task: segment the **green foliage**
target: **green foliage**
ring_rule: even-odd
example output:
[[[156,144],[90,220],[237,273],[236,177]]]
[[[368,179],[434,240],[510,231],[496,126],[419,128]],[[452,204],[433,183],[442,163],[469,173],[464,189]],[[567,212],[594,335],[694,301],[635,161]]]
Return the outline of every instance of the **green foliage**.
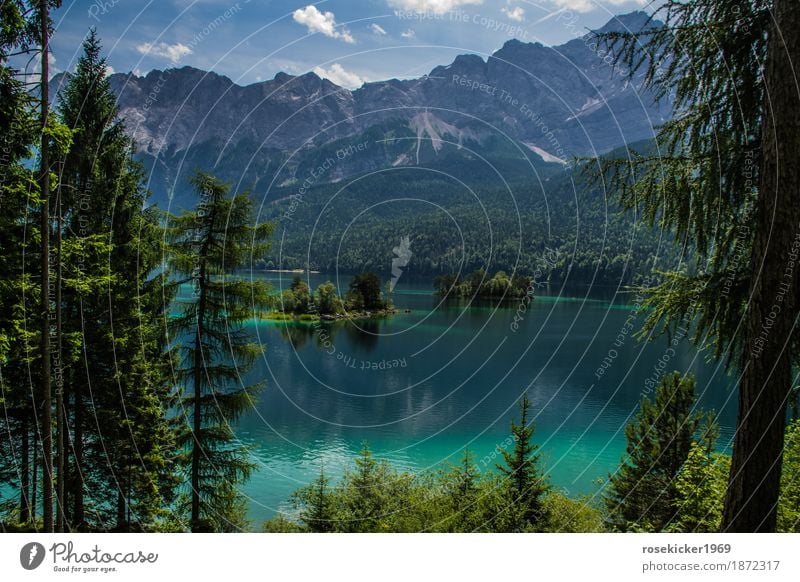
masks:
[[[299,524],[289,519],[284,514],[278,514],[277,516],[263,522],[260,530],[265,533],[300,533],[306,531]]]
[[[693,444],[698,444],[711,452],[718,429],[712,415],[695,409],[695,379],[676,372],[663,377],[656,388],[654,401],[643,396],[637,417],[625,427],[627,454],[616,472],[610,476],[605,499],[611,527],[619,531],[663,531],[673,522],[680,511],[680,503],[686,499],[677,488],[677,477],[687,461]],[[685,475],[686,487],[690,486]]]
[[[786,433],[781,476],[781,493],[778,508],[778,531],[800,533],[800,420],[795,419],[789,426]]]
[[[547,524],[544,531],[556,533],[592,533],[605,531],[605,526],[603,514],[600,508],[595,505],[590,497],[575,499],[571,498],[555,489],[546,495],[543,503],[544,511],[547,516]]]
[[[688,457],[675,480],[675,490],[677,495],[675,503],[677,514],[675,519],[668,529],[679,532],[718,532],[721,524],[723,504],[727,487],[727,482],[730,471],[730,456],[712,452],[705,446],[696,442],[692,442]]]
[[[402,523],[402,515],[408,510],[399,505],[399,500],[413,497],[413,477],[407,473],[396,472],[384,461],[376,460],[365,445],[355,462],[355,469],[345,474],[341,491],[340,524],[344,532],[376,532],[385,531],[386,524],[393,522]]]
[[[314,300],[317,310],[320,315],[341,315],[344,311],[344,306],[336,291],[336,287],[331,281],[326,281],[318,286],[314,294]]]
[[[366,445],[355,460],[353,468],[346,471],[340,482],[332,486],[323,473],[312,483],[294,493],[292,497],[303,531],[316,532],[451,532],[514,531],[509,520],[503,516],[508,513],[509,499],[502,478],[490,473],[482,475],[475,464],[473,455],[466,450],[460,464],[447,467],[431,474],[416,474],[394,469],[387,462],[375,459]],[[283,521],[269,523],[269,528],[284,527],[280,531],[292,531],[296,525],[288,525]]]
[[[299,276],[296,276],[293,281],[290,288],[293,297],[294,305],[293,311],[297,313],[308,313],[311,303],[311,296],[309,287],[306,282],[302,280]]]
[[[94,529],[111,522],[118,531],[152,529],[173,500],[177,480],[174,455],[175,437],[166,412],[172,401],[173,390],[169,375],[172,362],[166,348],[162,322],[172,291],[163,289],[161,278],[152,276],[161,264],[162,247],[157,213],[144,209],[148,195],[143,186],[142,168],[132,160],[133,142],[125,133],[107,77],[107,68],[96,33],[89,31],[75,72],[58,98],[58,110],[63,125],[54,124],[50,131],[56,149],[62,149],[63,162],[58,192],[64,217],[63,244],[63,337],[84,345],[86,351],[62,354],[67,381],[66,399],[75,436],[74,457],[68,464],[68,500],[73,500],[68,519],[77,528]]]
[[[99,41],[92,31],[83,43],[83,53],[45,127],[58,172],[51,172],[51,213],[52,221],[50,282],[55,286],[61,273],[60,303],[51,306],[50,314],[61,313],[60,328],[54,320],[51,356],[53,388],[63,396],[63,419],[69,442],[54,441],[54,452],[64,460],[64,472],[55,476],[65,485],[61,508],[69,530],[149,530],[158,527],[174,497],[173,434],[165,412],[170,405],[169,362],[162,328],[163,308],[172,298],[152,275],[162,259],[157,216],[146,207],[147,193],[142,185],[141,169],[131,158],[132,142],[125,134],[108,83]],[[1,131],[10,156],[3,160],[0,222],[0,256],[0,302],[0,345],[6,350],[0,355],[6,411],[3,429],[9,449],[3,459],[14,459],[17,466],[8,484],[19,494],[18,521],[27,523],[35,520],[33,479],[36,437],[29,387],[40,383],[38,337],[30,322],[39,317],[37,278],[41,242],[38,186],[25,161],[38,137],[32,132],[35,102],[14,93],[22,88],[1,70],[0,82],[3,95],[0,122],[10,124]],[[2,340],[11,329],[14,341]],[[4,2],[5,14],[15,4]]]

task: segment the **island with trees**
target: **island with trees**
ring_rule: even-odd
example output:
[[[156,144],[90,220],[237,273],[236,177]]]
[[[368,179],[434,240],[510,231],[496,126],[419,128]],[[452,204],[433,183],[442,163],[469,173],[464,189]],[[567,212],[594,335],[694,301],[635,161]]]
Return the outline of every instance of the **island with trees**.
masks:
[[[509,275],[504,271],[497,271],[491,278],[483,269],[479,269],[462,278],[458,273],[451,273],[438,276],[434,280],[435,293],[440,296],[450,298],[465,298],[503,300],[520,299],[533,295],[532,281],[530,277],[523,276],[516,274]]]
[[[338,294],[336,285],[329,280],[319,284],[313,292],[306,281],[299,276],[294,277],[290,286],[279,294],[276,299],[276,309],[262,314],[261,319],[278,320],[294,320],[305,321],[358,319],[388,316],[396,312],[389,291],[383,292],[380,279],[375,273],[365,272],[354,276],[351,280],[347,291],[343,298]]]

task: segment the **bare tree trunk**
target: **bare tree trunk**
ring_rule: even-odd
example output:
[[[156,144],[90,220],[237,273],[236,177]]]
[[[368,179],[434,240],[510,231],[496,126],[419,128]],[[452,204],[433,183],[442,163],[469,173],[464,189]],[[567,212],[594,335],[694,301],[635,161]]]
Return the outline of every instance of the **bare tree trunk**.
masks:
[[[31,485],[31,490],[29,498],[31,505],[31,523],[35,524],[36,518],[37,502],[38,466],[38,449],[39,447],[38,430],[34,430],[34,441],[32,465],[33,471]]]
[[[43,530],[48,533],[54,531],[53,514],[52,418],[51,408],[52,404],[50,368],[50,320],[49,297],[49,204],[50,190],[49,139],[46,134],[47,121],[49,112],[49,91],[48,86],[49,68],[48,64],[49,48],[48,27],[49,13],[47,0],[40,0],[41,33],[41,121],[42,125],[41,146],[41,195],[42,201],[41,224],[41,339],[41,387],[42,409],[41,420],[43,499]]]
[[[55,371],[56,395],[56,412],[57,416],[56,429],[56,501],[56,532],[65,532],[65,474],[66,436],[65,432],[66,424],[63,389],[62,332],[62,289],[62,235],[63,221],[60,176],[56,205],[57,217],[56,245],[57,255],[57,261],[55,298],[56,310],[56,367]]]
[[[765,113],[762,125],[762,158],[754,245],[751,266],[751,297],[746,316],[746,329],[739,400],[739,408],[730,479],[723,516],[722,530],[732,532],[773,532],[776,527],[781,465],[787,407],[791,386],[792,363],[789,342],[797,322],[798,308],[797,297],[800,268],[797,253],[800,248],[800,204],[797,199],[800,188],[800,95],[800,4],[795,0],[774,0],[765,71]]]

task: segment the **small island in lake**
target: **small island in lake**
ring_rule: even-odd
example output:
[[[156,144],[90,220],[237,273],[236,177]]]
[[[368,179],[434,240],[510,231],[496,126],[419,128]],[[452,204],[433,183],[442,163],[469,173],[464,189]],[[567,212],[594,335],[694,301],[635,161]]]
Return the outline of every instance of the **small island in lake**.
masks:
[[[501,270],[491,277],[482,269],[470,273],[466,278],[460,278],[458,274],[452,273],[439,276],[434,279],[435,293],[443,297],[456,298],[515,299],[519,299],[532,294],[531,278],[514,274],[510,276],[505,272]]]
[[[312,292],[307,283],[299,275],[294,278],[289,288],[284,290],[277,298],[277,310],[262,314],[260,319],[306,321],[356,319],[388,316],[396,312],[389,293],[383,294],[379,277],[373,273],[363,273],[353,277],[344,298],[340,297],[335,284],[330,281],[323,282]]]

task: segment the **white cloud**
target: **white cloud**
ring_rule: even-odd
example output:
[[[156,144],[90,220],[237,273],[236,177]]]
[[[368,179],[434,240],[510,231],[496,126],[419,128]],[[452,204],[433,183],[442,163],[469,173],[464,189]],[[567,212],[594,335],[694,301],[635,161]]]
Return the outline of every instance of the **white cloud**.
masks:
[[[115,69],[110,65],[106,65],[106,69],[107,75],[111,75],[115,73]]]
[[[370,28],[375,34],[382,35],[387,35],[387,33],[385,29],[384,29],[379,25],[375,23],[371,23]]]
[[[342,29],[337,31],[337,25],[335,21],[335,15],[331,12],[320,12],[314,5],[309,5],[304,8],[296,10],[293,14],[293,19],[300,24],[305,25],[310,32],[320,33],[328,37],[333,38],[340,39],[348,43],[354,43],[355,40],[351,34],[346,28],[340,27]]]
[[[325,78],[338,85],[350,89],[354,89],[360,87],[365,81],[357,74],[351,71],[346,70],[338,63],[333,63],[329,69],[325,69],[321,67],[315,67],[312,71],[320,77]]]
[[[585,13],[590,12],[605,5],[615,7],[636,3],[640,6],[645,6],[649,0],[550,0],[550,3],[561,9],[570,10],[576,12]]]
[[[424,13],[426,12],[440,14],[448,12],[465,5],[472,5],[481,4],[483,0],[388,0],[388,4],[394,8]]]
[[[569,10],[582,13],[590,12],[598,7],[595,0],[551,0],[551,3],[555,5],[558,8],[564,10]]]
[[[416,33],[413,29],[409,29],[401,33],[401,37],[409,39],[414,38],[416,37]]]
[[[188,46],[181,43],[169,44],[164,42],[154,43],[145,42],[136,46],[136,50],[141,54],[167,58],[173,63],[177,63],[185,56],[193,54],[193,50]]]
[[[525,10],[521,7],[517,6],[513,8],[508,8],[504,7],[501,11],[510,19],[519,22],[523,22],[525,18],[524,19]]]

